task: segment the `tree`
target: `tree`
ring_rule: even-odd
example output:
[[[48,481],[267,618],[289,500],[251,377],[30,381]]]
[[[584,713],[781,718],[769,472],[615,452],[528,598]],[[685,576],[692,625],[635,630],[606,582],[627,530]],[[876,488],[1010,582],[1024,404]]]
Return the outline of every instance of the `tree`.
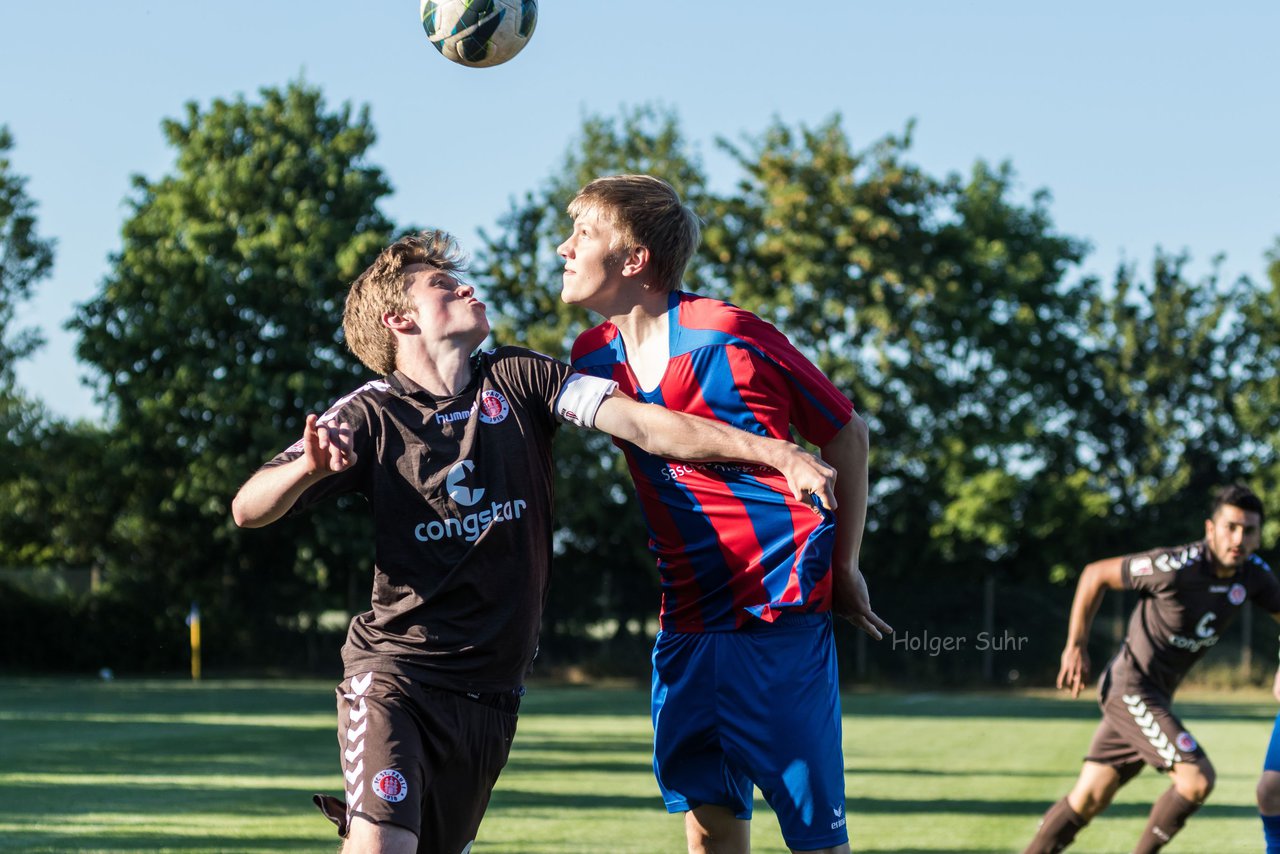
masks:
[[[1090,400],[1082,409],[1088,440],[1083,450],[1112,506],[1113,527],[1124,531],[1128,543],[1135,537],[1163,543],[1187,535],[1187,521],[1203,518],[1211,488],[1247,475],[1252,454],[1238,419],[1239,386],[1247,373],[1259,377],[1252,356],[1258,351],[1238,346],[1249,315],[1240,313],[1247,296],[1247,282],[1222,285],[1216,270],[1197,282],[1184,275],[1188,257],[1156,252],[1149,282],[1141,282],[1133,266],[1122,265],[1107,293],[1097,295],[1090,306],[1086,335],[1092,346]]]
[[[13,173],[8,153],[13,145],[12,135],[6,126],[0,125],[0,391],[12,391],[15,363],[37,349],[42,342],[37,330],[14,330],[10,328],[15,316],[16,306],[31,297],[35,284],[48,276],[52,270],[54,245],[52,240],[42,239],[36,233],[35,203],[25,193],[26,178]]]
[[[1013,200],[1013,169],[977,163],[968,179],[931,177],[906,159],[912,134],[885,138],[862,152],[854,151],[836,115],[816,129],[775,124],[745,145],[724,144],[745,175],[732,193],[716,201],[706,232],[706,255],[713,282],[734,301],[776,322],[854,400],[873,428],[873,500],[870,508],[868,545],[877,574],[915,572],[920,564],[983,567],[994,561],[1016,566],[1035,542],[1051,539],[1083,511],[1072,478],[1071,411],[1087,390],[1080,370],[1085,356],[1078,339],[1089,282],[1067,288],[1063,280],[1085,253],[1082,241],[1055,233],[1043,190],[1026,207]],[[912,542],[912,550],[876,550],[885,542]]]
[[[1256,486],[1269,509],[1263,543],[1276,543],[1280,536],[1280,238],[1267,253],[1267,281],[1245,287],[1241,303],[1240,322],[1227,341],[1226,353],[1230,356],[1229,376],[1240,378],[1227,391],[1238,415],[1242,435],[1235,451],[1248,461],[1248,467],[1242,474]]]
[[[338,337],[346,286],[390,238],[393,226],[376,208],[390,186],[364,156],[376,137],[366,109],[326,111],[320,91],[299,83],[261,91],[258,102],[215,100],[207,110],[188,103],[184,119],[163,122],[164,134],[178,152],[173,172],[154,181],[137,176],[121,250],[112,257],[112,270],[70,327],[81,335],[78,356],[96,369],[98,394],[115,415],[122,472],[128,487],[119,497],[109,581],[153,605],[159,623],[179,625],[191,599],[200,598],[215,628],[210,641],[252,650],[267,632],[298,617],[312,625],[316,612],[344,601],[350,573],[368,566],[372,550],[363,521],[349,513],[316,514],[267,534],[235,530],[226,508],[237,487],[260,462],[301,434],[303,417],[359,384],[366,375]]]

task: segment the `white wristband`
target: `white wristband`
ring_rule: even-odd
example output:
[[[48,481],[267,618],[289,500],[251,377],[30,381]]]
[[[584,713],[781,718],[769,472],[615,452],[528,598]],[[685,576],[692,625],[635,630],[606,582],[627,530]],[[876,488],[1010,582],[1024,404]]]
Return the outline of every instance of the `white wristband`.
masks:
[[[617,382],[582,374],[574,374],[565,381],[555,405],[556,414],[562,420],[582,427],[593,428],[596,414],[603,401],[609,397],[617,387]]]

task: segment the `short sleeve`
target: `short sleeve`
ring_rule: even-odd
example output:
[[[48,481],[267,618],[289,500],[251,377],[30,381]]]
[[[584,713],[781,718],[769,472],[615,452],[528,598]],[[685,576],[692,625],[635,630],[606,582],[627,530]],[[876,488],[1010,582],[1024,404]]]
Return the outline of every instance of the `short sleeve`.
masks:
[[[375,456],[374,421],[369,403],[360,393],[361,389],[336,401],[317,420],[318,425],[347,422],[352,428],[352,443],[357,459],[355,464],[343,471],[324,478],[303,492],[289,511],[289,515],[299,513],[313,505],[328,498],[352,492],[363,492],[367,480],[368,468]],[[300,437],[296,442],[265,463],[261,468],[266,469],[291,462],[303,455],[303,443]]]
[[[1256,566],[1256,573],[1257,579],[1251,597],[1257,605],[1272,614],[1280,613],[1280,582],[1270,568],[1265,566]]]
[[[1125,557],[1122,564],[1122,580],[1126,590],[1149,591],[1162,589],[1175,583],[1179,571],[1200,561],[1204,555],[1204,543],[1191,543],[1185,545],[1159,548]]]
[[[788,393],[791,423],[806,440],[818,446],[826,445],[851,419],[854,411],[853,403],[808,359],[795,347],[787,337],[766,321],[739,309],[733,332],[754,349],[760,358],[773,365],[784,382]]]
[[[1159,552],[1149,552],[1123,557],[1121,567],[1122,582],[1125,589],[1140,591],[1149,591],[1158,589],[1167,583],[1168,571],[1159,571],[1156,567],[1156,562]]]
[[[535,351],[517,347],[502,347],[492,352],[494,373],[510,388],[520,394],[526,411],[535,412],[545,416],[546,422],[553,430],[560,420],[557,411],[557,404],[566,383],[575,373],[571,367],[563,362]]]

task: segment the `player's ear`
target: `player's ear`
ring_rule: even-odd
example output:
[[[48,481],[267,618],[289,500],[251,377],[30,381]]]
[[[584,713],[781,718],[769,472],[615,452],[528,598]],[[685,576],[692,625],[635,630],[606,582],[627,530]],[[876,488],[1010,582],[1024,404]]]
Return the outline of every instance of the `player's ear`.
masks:
[[[623,276],[638,276],[648,269],[651,254],[646,246],[638,245],[631,248],[625,257],[622,269]]]
[[[398,332],[410,332],[416,325],[416,321],[411,315],[392,312],[384,312],[381,318],[382,324],[388,328]]]

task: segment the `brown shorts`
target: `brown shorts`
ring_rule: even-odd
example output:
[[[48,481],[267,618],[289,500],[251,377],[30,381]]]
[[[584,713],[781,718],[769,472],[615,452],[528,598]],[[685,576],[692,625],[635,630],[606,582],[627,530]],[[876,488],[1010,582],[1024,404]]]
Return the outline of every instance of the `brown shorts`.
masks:
[[[507,760],[516,727],[518,699],[515,695],[465,695],[428,686],[400,675],[372,672],[345,679],[337,689],[338,735],[346,793],[346,819],[359,816],[375,823],[387,823],[411,830],[419,839],[418,854],[458,854],[474,839],[495,783]]]
[[[1100,698],[1103,718],[1092,739],[1085,760],[1115,767],[1137,773],[1143,762],[1159,770],[1167,771],[1177,762],[1197,762],[1205,758],[1205,753],[1177,716],[1171,712],[1169,698],[1130,680],[1112,685],[1109,672],[1103,680]]]

